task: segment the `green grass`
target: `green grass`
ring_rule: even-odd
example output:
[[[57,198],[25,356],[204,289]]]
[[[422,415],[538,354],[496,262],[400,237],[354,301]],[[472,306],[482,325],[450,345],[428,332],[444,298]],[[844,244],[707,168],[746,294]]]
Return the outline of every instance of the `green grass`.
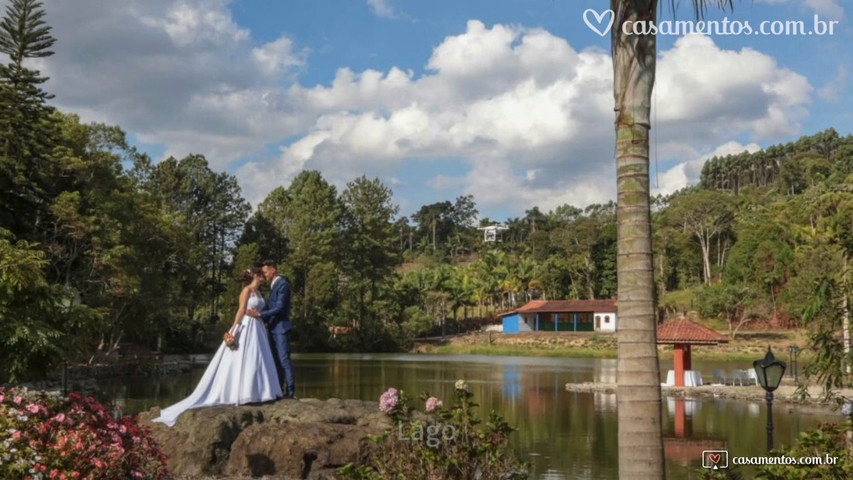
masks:
[[[504,346],[500,345],[470,345],[460,346],[446,345],[437,347],[435,354],[454,355],[475,355],[498,356],[519,356],[542,357],[587,358],[616,358],[616,349],[611,349],[559,348],[548,348],[548,349],[533,347]]]

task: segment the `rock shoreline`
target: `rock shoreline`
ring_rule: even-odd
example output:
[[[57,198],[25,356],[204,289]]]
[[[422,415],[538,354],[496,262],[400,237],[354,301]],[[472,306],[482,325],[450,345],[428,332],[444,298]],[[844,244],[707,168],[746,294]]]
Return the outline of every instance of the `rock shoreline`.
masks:
[[[168,456],[168,468],[180,479],[228,479],[251,478],[329,480],[338,478],[337,470],[348,463],[357,461],[368,436],[380,434],[393,428],[391,419],[379,411],[377,402],[331,398],[327,400],[307,399],[277,401],[260,405],[224,406],[195,409],[182,414],[173,428],[150,421],[160,415],[157,407],[140,414],[140,423],[151,428],[151,434]]]
[[[661,392],[663,397],[686,398],[716,398],[764,403],[766,399],[766,392],[758,386],[703,385],[695,387],[678,387],[661,385]],[[838,404],[834,402],[819,401],[822,389],[816,386],[808,387],[809,398],[799,399],[795,394],[797,387],[793,385],[781,385],[774,393],[774,406],[785,405],[791,411],[795,410],[801,413],[811,413],[821,415],[829,415],[836,414],[841,416]],[[617,394],[618,388],[616,384],[606,383],[586,382],[582,383],[569,383],[565,385],[566,391]],[[853,398],[853,389],[842,389],[836,393],[849,398]]]

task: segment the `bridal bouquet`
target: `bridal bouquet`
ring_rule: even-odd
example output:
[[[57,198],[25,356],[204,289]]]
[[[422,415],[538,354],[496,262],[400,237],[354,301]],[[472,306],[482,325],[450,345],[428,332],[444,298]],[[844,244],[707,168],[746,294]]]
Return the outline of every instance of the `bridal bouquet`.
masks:
[[[229,332],[224,333],[224,340],[227,347],[232,350],[236,350],[239,345],[237,337],[236,337]]]

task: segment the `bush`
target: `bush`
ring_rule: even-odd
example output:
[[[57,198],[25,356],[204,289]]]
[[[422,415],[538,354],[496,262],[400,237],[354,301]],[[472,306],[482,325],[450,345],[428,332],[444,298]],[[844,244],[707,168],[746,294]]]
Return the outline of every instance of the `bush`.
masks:
[[[0,479],[113,480],[140,479],[166,479],[171,477],[166,467],[165,455],[158,449],[147,428],[140,427],[134,418],[126,416],[114,421],[105,408],[92,398],[71,394],[68,399],[46,393],[14,388],[7,390],[0,386]]]
[[[801,433],[797,444],[787,449],[773,451],[772,455],[790,457],[797,459],[805,457],[834,458],[835,462],[830,465],[825,464],[819,465],[766,465],[759,467],[759,473],[756,478],[772,480],[792,480],[807,479],[812,480],[853,478],[853,446],[847,432],[853,430],[853,423],[849,420],[843,423],[823,423],[815,430]]]
[[[495,479],[522,480],[528,478],[527,466],[518,460],[508,445],[508,436],[514,430],[495,412],[490,413],[488,420],[484,425],[473,411],[478,405],[472,401],[473,394],[463,380],[456,382],[454,403],[448,408],[438,399],[427,394],[420,396],[425,403],[425,414],[409,408],[405,392],[391,388],[380,396],[380,410],[392,417],[396,422],[396,430],[377,436],[371,436],[369,445],[358,464],[350,464],[338,471],[346,478],[362,480],[378,480],[415,479],[444,480]]]

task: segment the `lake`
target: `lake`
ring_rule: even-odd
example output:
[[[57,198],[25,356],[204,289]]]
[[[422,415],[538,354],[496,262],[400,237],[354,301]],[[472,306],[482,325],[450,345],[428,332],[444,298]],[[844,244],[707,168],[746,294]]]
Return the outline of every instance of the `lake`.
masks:
[[[298,396],[304,398],[349,398],[377,401],[381,393],[391,386],[405,390],[415,406],[422,409],[418,394],[427,392],[446,400],[451,398],[456,380],[463,379],[470,385],[483,417],[493,408],[518,430],[511,435],[515,450],[532,465],[532,479],[618,479],[616,397],[612,394],[572,392],[565,391],[565,383],[596,382],[616,383],[616,359],[416,355],[404,354],[347,355],[343,354],[303,354],[294,356]],[[727,449],[730,456],[761,456],[766,449],[766,412],[764,403],[716,399],[675,400],[664,397],[663,410],[668,479],[698,478],[702,450]],[[167,377],[128,377],[104,386],[130,414],[157,406],[167,406],[189,395],[203,372],[201,368],[184,374]],[[791,412],[783,404],[774,404],[774,445],[791,444],[799,432],[816,427],[820,421],[837,420],[839,415],[814,415]],[[740,364],[693,361],[694,369],[702,371],[707,383],[714,368],[729,370],[748,367]],[[662,372],[672,367],[662,361]]]

